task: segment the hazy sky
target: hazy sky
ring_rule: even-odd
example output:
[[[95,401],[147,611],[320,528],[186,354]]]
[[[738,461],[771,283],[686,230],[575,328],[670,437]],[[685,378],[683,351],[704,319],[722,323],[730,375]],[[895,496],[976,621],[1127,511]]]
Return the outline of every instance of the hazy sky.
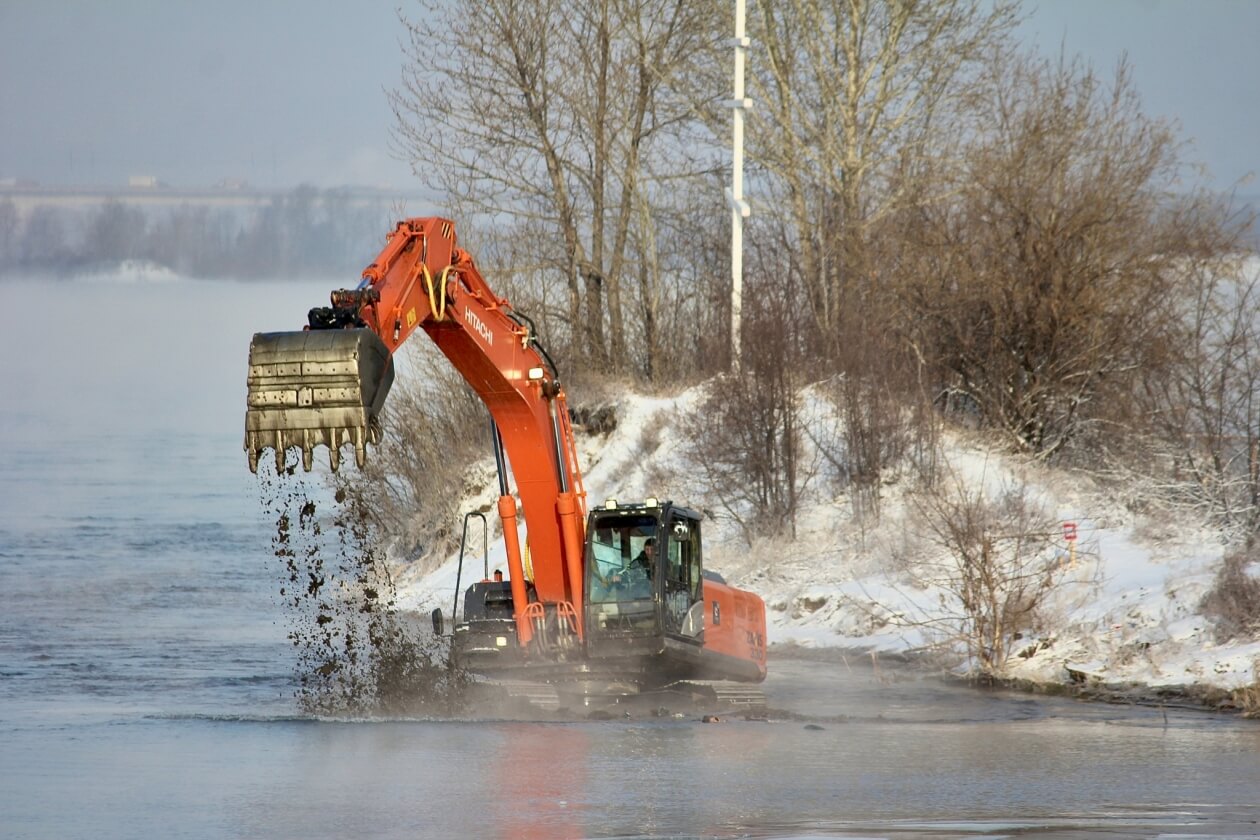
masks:
[[[394,10],[419,11],[407,0],[166,0],[0,0],[0,178],[28,178],[51,184],[124,183],[129,175],[155,175],[176,186],[205,186],[225,178],[243,178],[259,186],[366,184],[405,189],[416,187],[408,166],[390,156],[388,132],[392,119],[384,91],[398,85],[402,58],[399,40],[405,34]],[[1222,188],[1260,168],[1260,0],[1043,0],[1028,5],[1029,19],[1020,32],[1045,53],[1080,52],[1108,73],[1123,50],[1127,51],[1148,113],[1178,118],[1185,137],[1196,142],[1191,156],[1207,165]],[[1241,191],[1260,192],[1255,182]]]

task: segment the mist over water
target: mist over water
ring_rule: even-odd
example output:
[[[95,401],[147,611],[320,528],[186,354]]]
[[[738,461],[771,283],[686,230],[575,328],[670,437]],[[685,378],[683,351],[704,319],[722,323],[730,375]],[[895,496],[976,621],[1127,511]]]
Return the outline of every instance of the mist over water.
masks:
[[[766,691],[776,719],[701,724],[693,717],[541,722],[501,714],[489,719],[450,718],[415,700],[417,686],[433,684],[423,624],[399,625],[383,606],[391,597],[349,511],[316,476],[251,476],[241,447],[246,357],[252,332],[295,328],[337,281],[286,285],[118,279],[4,284],[6,299],[20,314],[1,331],[0,468],[0,836],[19,838],[165,837],[736,837],[1253,836],[1260,832],[1260,726],[1179,710],[1127,708],[967,689],[857,655],[772,656]],[[328,682],[300,682],[332,661]]]

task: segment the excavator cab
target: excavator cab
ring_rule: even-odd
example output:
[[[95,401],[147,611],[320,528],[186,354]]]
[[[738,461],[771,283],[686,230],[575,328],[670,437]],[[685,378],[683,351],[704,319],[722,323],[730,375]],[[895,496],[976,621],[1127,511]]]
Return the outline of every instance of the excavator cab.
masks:
[[[586,623],[589,653],[596,655],[671,639],[695,645],[703,642],[703,598],[699,516],[692,511],[667,503],[660,505],[650,499],[642,505],[620,505],[611,501],[590,514],[588,526]]]

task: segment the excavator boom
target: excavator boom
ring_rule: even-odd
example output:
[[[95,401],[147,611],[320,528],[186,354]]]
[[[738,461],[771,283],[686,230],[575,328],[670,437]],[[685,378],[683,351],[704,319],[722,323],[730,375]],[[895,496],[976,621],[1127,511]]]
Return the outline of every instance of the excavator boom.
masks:
[[[509,546],[509,564],[516,603],[526,604],[532,596],[544,610],[569,616],[568,627],[580,636],[580,618],[573,604],[582,602],[582,554],[585,505],[564,392],[529,320],[515,312],[507,301],[494,294],[469,255],[456,246],[454,224],[442,218],[413,218],[399,222],[376,259],[364,270],[358,288],[332,291],[329,306],[311,309],[303,331],[256,335],[250,347],[245,445],[252,470],[267,449],[273,449],[278,470],[284,468],[287,451],[298,448],[305,468],[312,468],[316,447],[327,446],[332,470],[340,468],[342,446],[352,446],[358,464],[365,462],[367,446],[380,440],[380,413],[393,378],[392,356],[416,330],[423,330],[486,403],[515,476],[533,558],[532,592],[525,586],[524,553],[516,544],[516,502],[501,476],[500,514]],[[525,640],[532,639],[534,618],[521,614],[517,633]]]

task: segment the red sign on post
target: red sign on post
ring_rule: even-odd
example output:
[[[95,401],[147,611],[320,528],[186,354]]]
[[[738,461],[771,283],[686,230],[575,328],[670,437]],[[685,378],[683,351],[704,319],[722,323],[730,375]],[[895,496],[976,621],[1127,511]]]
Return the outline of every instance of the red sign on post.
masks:
[[[1077,526],[1075,522],[1063,522],[1063,536],[1065,541],[1072,542],[1076,541],[1077,537]]]

